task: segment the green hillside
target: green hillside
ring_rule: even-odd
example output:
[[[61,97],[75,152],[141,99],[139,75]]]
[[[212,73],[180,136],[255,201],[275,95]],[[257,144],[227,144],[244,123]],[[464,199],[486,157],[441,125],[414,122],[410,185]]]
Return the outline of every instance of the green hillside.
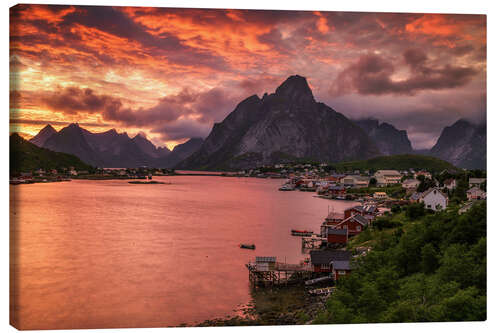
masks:
[[[93,168],[83,162],[77,157],[73,155],[64,153],[56,152],[47,149],[41,148],[31,143],[24,139],[16,133],[15,133],[10,136],[10,173],[34,171],[40,169],[46,170],[68,168],[72,166],[78,170],[92,170]]]
[[[379,156],[368,160],[344,162],[338,163],[333,166],[336,170],[382,170],[386,169],[407,170],[411,168],[418,170],[425,170],[431,172],[439,172],[445,170],[457,170],[457,168],[450,163],[440,159],[430,156],[405,154],[406,155]]]
[[[335,291],[327,302],[325,311],[316,318],[315,323],[321,324],[342,323],[419,322],[474,321],[486,321],[486,201],[476,203],[467,213],[459,215],[457,207],[438,213],[426,212],[422,205],[415,204],[392,216],[379,217],[371,227],[354,237],[349,246],[353,248],[360,246],[369,246],[373,249],[365,256],[358,257],[352,264],[356,268],[349,276],[340,280]]]

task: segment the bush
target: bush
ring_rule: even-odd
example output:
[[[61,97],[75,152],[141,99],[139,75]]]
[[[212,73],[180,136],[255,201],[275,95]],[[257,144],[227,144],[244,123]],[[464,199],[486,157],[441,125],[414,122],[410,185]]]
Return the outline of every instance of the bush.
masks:
[[[395,206],[391,207],[391,211],[392,213],[396,213],[396,214],[401,212],[401,206],[399,205],[393,205]]]
[[[415,220],[420,217],[424,216],[426,213],[426,211],[423,203],[416,203],[408,206],[405,213],[406,217],[410,219],[411,220]]]
[[[402,223],[392,218],[387,217],[383,216],[385,217],[379,217],[374,220],[372,225],[375,229],[380,230],[398,227],[402,226]]]

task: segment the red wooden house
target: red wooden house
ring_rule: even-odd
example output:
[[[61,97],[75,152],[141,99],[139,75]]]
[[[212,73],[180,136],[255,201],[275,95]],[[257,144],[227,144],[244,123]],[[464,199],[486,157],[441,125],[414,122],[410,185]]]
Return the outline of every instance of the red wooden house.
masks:
[[[345,219],[334,227],[336,229],[344,229],[348,230],[349,237],[350,236],[356,235],[360,233],[361,233],[363,229],[369,225],[369,221],[364,217],[361,215],[351,215],[351,216]]]
[[[352,207],[344,211],[344,219],[346,219],[354,215],[361,215],[366,218],[369,222],[372,222],[373,220],[379,212],[379,209],[374,205],[362,205],[364,206],[359,205],[359,206]]]
[[[347,244],[348,240],[348,230],[346,229],[338,229],[330,228],[328,229],[327,238],[327,243],[330,244]]]

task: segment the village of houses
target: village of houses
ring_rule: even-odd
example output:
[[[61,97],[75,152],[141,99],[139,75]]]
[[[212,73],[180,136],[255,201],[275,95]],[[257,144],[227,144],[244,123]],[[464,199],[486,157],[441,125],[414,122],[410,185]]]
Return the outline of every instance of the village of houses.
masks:
[[[41,168],[30,172],[22,172],[10,176],[10,184],[14,185],[40,183],[55,182],[70,181],[74,179],[105,180],[112,179],[152,179],[153,176],[165,176],[173,174],[173,170],[168,169],[149,168],[145,166],[144,167],[134,168],[97,168],[93,170],[77,170],[73,167],[66,168],[45,170]]]
[[[419,203],[429,210],[435,211],[445,210],[449,204],[448,194],[458,186],[455,178],[446,179],[440,184],[429,171],[415,171],[379,170],[370,176],[363,176],[356,172],[352,174],[332,174],[322,177],[314,177],[309,171],[300,175],[290,174],[288,181],[279,188],[280,191],[292,191],[296,190],[316,192],[317,197],[334,200],[354,199],[360,203],[341,212],[329,211],[323,222],[318,222],[318,232],[311,230],[291,230],[291,235],[302,237],[302,251],[309,256],[300,264],[289,264],[278,262],[276,257],[255,257],[255,261],[246,265],[249,271],[249,280],[253,286],[272,286],[304,281],[311,295],[328,296],[335,288],[335,282],[355,269],[352,259],[364,255],[372,249],[368,247],[357,247],[354,253],[346,249],[350,240],[367,228],[380,216],[391,214],[391,207]],[[467,201],[460,204],[459,214],[463,213],[479,200],[486,200],[485,184],[486,178],[470,178],[468,180]],[[398,198],[391,198],[384,189],[399,187]],[[347,194],[370,188],[374,189],[371,194],[351,196]],[[417,190],[422,180],[433,185],[421,192]],[[314,288],[316,284],[324,286]]]

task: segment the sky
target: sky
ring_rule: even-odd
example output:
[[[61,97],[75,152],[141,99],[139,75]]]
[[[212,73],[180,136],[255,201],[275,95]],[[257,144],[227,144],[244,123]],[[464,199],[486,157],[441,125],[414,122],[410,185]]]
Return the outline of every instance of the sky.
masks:
[[[352,119],[375,118],[406,130],[414,149],[432,148],[443,128],[462,118],[477,122],[486,121],[486,15],[468,15],[293,11],[182,9],[178,8],[18,5],[10,9],[10,129],[30,138],[48,123],[59,129],[75,122],[95,133],[114,128],[131,136],[142,133],[158,146],[172,147],[193,137],[207,137],[215,122],[221,122],[245,97],[273,92],[288,76],[297,74],[306,77],[316,99]]]

